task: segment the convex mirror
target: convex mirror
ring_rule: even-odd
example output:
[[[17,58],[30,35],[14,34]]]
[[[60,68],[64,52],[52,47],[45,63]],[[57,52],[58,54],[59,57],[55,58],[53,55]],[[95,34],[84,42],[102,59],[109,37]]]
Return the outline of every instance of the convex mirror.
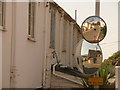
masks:
[[[105,35],[106,37],[107,27],[105,21],[101,18],[97,16],[91,16],[86,19],[85,20],[82,24],[82,26],[81,26],[83,38],[87,41],[91,43],[97,43],[104,39]]]
[[[102,53],[100,46],[96,44],[92,44],[85,41],[86,40],[83,40],[79,41],[79,42],[76,48],[75,57],[78,70],[82,73],[88,75],[94,74],[100,67],[102,62],[102,56],[103,58]]]

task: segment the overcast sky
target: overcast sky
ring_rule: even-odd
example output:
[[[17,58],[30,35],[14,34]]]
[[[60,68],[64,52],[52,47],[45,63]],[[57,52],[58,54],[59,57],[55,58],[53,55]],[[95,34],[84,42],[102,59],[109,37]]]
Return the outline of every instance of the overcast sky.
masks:
[[[104,19],[107,25],[107,34],[103,41],[100,42],[100,45],[102,49],[103,53],[104,60],[105,59],[106,59],[110,56],[115,52],[118,51],[118,0],[112,0],[108,1],[104,0],[104,3],[103,0],[101,0],[100,9],[100,17]],[[82,23],[87,17],[95,15],[95,0],[78,0],[80,1],[76,0],[66,0],[66,2],[62,0],[55,0],[60,6],[74,18],[75,16],[75,10],[77,10],[77,23],[81,26]]]

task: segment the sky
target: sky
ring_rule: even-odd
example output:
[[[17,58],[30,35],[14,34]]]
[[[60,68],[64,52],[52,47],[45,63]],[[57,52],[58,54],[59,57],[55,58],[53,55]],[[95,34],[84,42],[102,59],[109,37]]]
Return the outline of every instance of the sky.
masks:
[[[99,43],[102,49],[103,54],[103,58],[106,59],[113,54],[113,53],[118,51],[118,0],[101,0],[100,7],[100,17],[106,22],[107,26],[107,34],[105,38]],[[86,18],[90,16],[94,16],[95,14],[95,0],[65,0],[67,1],[59,0],[55,0],[67,13],[71,15],[72,18],[75,18],[75,10],[77,10],[77,22],[81,28],[81,25]]]

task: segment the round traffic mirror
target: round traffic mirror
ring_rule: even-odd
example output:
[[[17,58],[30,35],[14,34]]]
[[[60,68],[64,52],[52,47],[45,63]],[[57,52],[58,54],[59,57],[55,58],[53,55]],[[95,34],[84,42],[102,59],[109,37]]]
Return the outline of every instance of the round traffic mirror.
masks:
[[[102,53],[102,51],[99,45],[97,44],[93,44],[86,42],[88,41],[83,40],[79,42],[76,48],[75,57],[76,62],[78,70],[82,73],[88,75],[94,74],[100,67],[102,62],[102,56],[103,58]]]
[[[106,37],[107,27],[105,21],[101,18],[97,16],[91,16],[89,17],[83,22],[81,27],[82,31],[83,38],[87,41],[91,43],[97,43],[104,39],[105,35]]]

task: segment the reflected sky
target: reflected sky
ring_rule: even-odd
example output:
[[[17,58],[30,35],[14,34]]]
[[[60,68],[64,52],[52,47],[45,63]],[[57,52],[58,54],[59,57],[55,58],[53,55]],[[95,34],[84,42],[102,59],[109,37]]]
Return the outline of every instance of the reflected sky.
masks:
[[[105,25],[105,23],[101,18],[97,17],[92,17],[90,18],[89,18],[84,22],[88,23],[88,22],[92,24],[93,23],[101,22],[100,23],[101,27],[104,27]]]
[[[93,44],[86,42],[88,41],[83,40],[82,44],[83,42],[81,50],[81,56],[86,55],[88,55],[88,51],[91,50],[100,50],[100,48],[97,44]]]
[[[101,19],[97,17],[92,17],[90,18],[89,18],[85,21],[91,23],[96,23],[101,21]]]

